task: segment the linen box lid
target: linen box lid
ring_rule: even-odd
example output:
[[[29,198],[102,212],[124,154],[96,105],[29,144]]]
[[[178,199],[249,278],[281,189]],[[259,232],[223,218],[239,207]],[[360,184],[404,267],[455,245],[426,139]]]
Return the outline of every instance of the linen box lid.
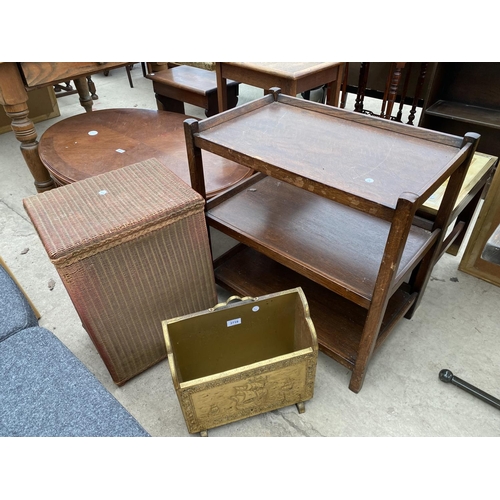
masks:
[[[55,263],[64,265],[75,261],[139,236],[161,228],[181,219],[204,210],[204,199],[195,191],[156,159],[152,158],[141,162],[38,194],[23,200],[23,204],[37,231],[50,259]]]

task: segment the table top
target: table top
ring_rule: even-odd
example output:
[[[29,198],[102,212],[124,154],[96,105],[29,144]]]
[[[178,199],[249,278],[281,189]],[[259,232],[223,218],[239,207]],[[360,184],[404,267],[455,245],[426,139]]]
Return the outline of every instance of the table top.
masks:
[[[222,65],[236,67],[242,69],[249,70],[257,72],[261,72],[279,77],[291,79],[298,79],[313,73],[334,67],[344,63],[338,62],[223,62]]]
[[[363,200],[394,209],[400,196],[405,192],[413,193],[424,201],[454,170],[467,155],[460,147],[462,139],[396,123],[302,100],[279,94],[276,102],[271,95],[200,123],[195,139],[215,144],[217,151],[248,166],[323,196],[336,200],[337,194],[351,198],[351,206]],[[445,143],[436,142],[442,137]]]
[[[61,82],[71,80],[99,72],[124,66],[132,63],[126,62],[109,62],[105,63],[91,62],[20,62],[19,66],[27,86],[31,88],[55,84]]]
[[[100,110],[76,115],[58,122],[47,129],[40,139],[39,150],[40,158],[51,174],[64,185],[154,157],[189,185],[191,185],[183,122],[189,117],[183,114],[153,110],[121,108]],[[212,196],[250,175],[250,169],[208,152],[203,151],[207,196]]]

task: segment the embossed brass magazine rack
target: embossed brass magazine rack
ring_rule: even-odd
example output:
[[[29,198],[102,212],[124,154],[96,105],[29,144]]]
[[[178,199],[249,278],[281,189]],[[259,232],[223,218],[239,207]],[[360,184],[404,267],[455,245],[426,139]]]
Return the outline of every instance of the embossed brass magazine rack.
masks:
[[[315,328],[310,318],[308,305],[301,287],[260,297],[232,297],[210,309],[162,322],[172,379],[189,432],[206,436],[209,429],[276,409],[296,404],[301,414],[305,411],[304,402],[313,397],[318,350]]]

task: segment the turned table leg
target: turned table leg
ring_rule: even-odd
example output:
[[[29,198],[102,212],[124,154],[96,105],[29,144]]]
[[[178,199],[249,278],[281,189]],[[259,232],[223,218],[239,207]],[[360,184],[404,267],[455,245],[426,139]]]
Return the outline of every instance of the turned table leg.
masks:
[[[362,62],[360,67],[360,71],[358,83],[358,89],[354,107],[354,111],[363,113],[363,103],[365,95],[368,76],[370,64],[369,62]]]
[[[29,112],[26,103],[16,106],[12,106],[4,105],[6,114],[11,120],[11,126],[15,134],[16,139],[21,142],[20,148],[26,163],[32,174],[37,192],[42,192],[51,189],[55,187],[54,182],[49,173],[41,161],[38,152],[38,147],[37,134],[33,123],[28,116]]]
[[[87,79],[89,90],[91,97],[93,100],[97,100],[98,99],[98,95],[96,93],[96,89],[95,84],[92,79],[91,75],[90,75],[86,77]]]
[[[412,105],[409,115],[409,119],[408,124],[413,125],[414,120],[419,99],[423,89],[424,82],[426,77],[427,67],[429,63],[421,63],[421,68],[416,86],[414,99]]]
[[[89,88],[89,84],[86,77],[82,77],[74,80],[75,85],[79,95],[80,103],[84,108],[86,112],[92,112],[93,100]]]
[[[41,161],[38,152],[38,147],[37,134],[33,123],[29,116],[29,111],[27,103],[28,96],[19,72],[15,63],[0,63],[0,102],[3,106],[7,116],[11,119],[11,126],[15,134],[16,139],[21,143],[20,147],[25,161],[35,181],[34,183],[38,193],[54,188],[55,184],[49,173]]]
[[[402,71],[406,64],[401,62],[391,63],[391,69],[388,84],[385,93],[380,117],[387,119],[391,119],[393,107],[396,100],[399,84],[400,79]]]

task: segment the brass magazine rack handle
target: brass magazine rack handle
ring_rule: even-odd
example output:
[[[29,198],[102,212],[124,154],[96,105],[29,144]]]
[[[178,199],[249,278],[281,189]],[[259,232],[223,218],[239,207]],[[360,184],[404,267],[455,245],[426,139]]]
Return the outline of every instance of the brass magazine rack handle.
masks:
[[[235,300],[244,301],[248,300],[252,300],[253,301],[258,300],[258,297],[254,297],[248,296],[242,297],[234,295],[234,296],[229,297],[225,302],[218,303],[218,304],[211,308],[209,308],[209,311],[215,311],[215,310],[220,308],[225,307],[231,302]]]

